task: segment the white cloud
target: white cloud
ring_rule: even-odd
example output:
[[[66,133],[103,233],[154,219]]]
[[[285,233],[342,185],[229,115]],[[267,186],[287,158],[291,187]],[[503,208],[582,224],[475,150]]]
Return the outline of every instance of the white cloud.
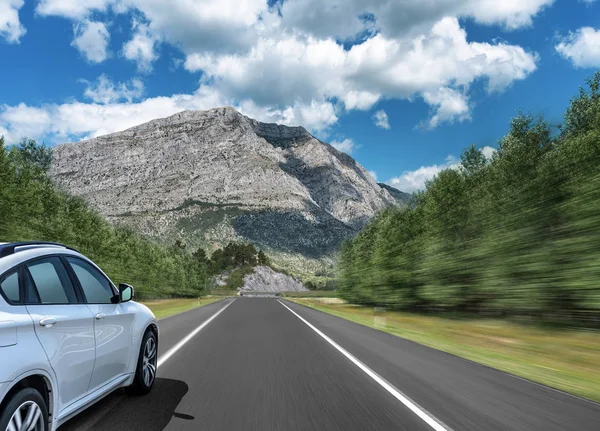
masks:
[[[564,58],[572,62],[574,66],[581,68],[593,68],[600,67],[600,31],[589,27],[583,27],[563,38],[561,42],[555,46],[556,51]]]
[[[377,181],[377,173],[374,171],[368,171],[369,175],[376,181]]]
[[[45,105],[41,107],[31,107],[21,104],[13,107],[5,105],[0,108],[0,128],[4,128],[8,132],[6,136],[7,142],[12,143],[16,142],[23,137],[44,137],[54,142],[64,141],[73,137],[77,139],[82,136],[93,137],[122,130],[154,119],[168,116],[187,109],[206,109],[227,104],[215,92],[208,88],[200,88],[195,94],[179,94],[168,97],[158,97],[150,98],[138,103],[109,103],[105,104],[74,102]]]
[[[283,17],[282,25],[289,29],[300,30],[318,37],[334,37],[344,39],[353,39],[357,34],[378,30],[386,36],[399,36],[419,34],[444,17],[451,16],[472,18],[480,24],[498,24],[510,29],[531,25],[532,19],[542,10],[552,4],[555,0],[426,0],[296,0],[283,2],[280,10]],[[360,19],[366,14],[372,14],[374,19]]]
[[[8,43],[18,43],[20,39],[26,32],[19,19],[19,9],[24,5],[24,0],[0,0],[0,37],[3,37]]]
[[[42,131],[51,126],[52,120],[51,115],[43,109],[34,107],[29,107],[24,104],[20,104],[14,107],[4,106],[0,115],[0,126],[8,144],[19,142],[23,137],[35,137],[40,136]]]
[[[46,16],[60,16],[75,20],[82,20],[100,12],[112,11],[118,13],[132,11],[142,15],[149,24],[149,30],[153,38],[165,40],[182,48],[187,53],[197,51],[221,51],[235,49],[246,49],[252,45],[257,36],[255,27],[263,24],[265,20],[259,17],[269,9],[266,0],[172,0],[168,1],[158,0],[41,0],[36,9],[38,14]]]
[[[234,105],[244,114],[252,118],[269,123],[275,123],[293,126],[301,125],[314,132],[325,132],[331,125],[335,124],[338,120],[335,108],[331,102],[319,102],[313,101],[307,104],[296,102],[292,105],[282,109],[258,105],[252,99],[246,99],[236,104],[230,101],[224,104]]]
[[[452,156],[447,156],[445,163],[439,165],[423,166],[413,171],[404,171],[400,176],[392,178],[385,182],[388,184],[406,193],[411,193],[425,189],[427,181],[432,179],[443,170],[448,169],[459,169],[460,163],[456,157]]]
[[[346,109],[351,110],[355,109],[362,110],[368,110],[381,98],[381,94],[365,91],[349,90],[344,94],[343,98],[344,104]]]
[[[423,95],[424,100],[435,110],[435,115],[432,116],[428,122],[428,128],[436,128],[440,123],[445,122],[451,123],[455,121],[461,122],[470,119],[470,110],[466,96],[456,90],[449,88],[442,88],[435,92],[426,91]]]
[[[156,40],[151,34],[149,30],[149,25],[135,21],[133,24],[134,33],[131,40],[124,44],[123,49],[123,56],[129,60],[136,62],[138,70],[146,72],[150,71],[153,63],[158,57],[155,51]]]
[[[480,149],[480,150],[486,158],[486,159],[491,160],[493,156],[497,151],[498,150],[494,148],[489,146],[485,146],[481,148]]]
[[[35,107],[20,104],[16,106],[0,105],[0,132],[6,137],[7,143],[15,143],[24,137],[46,139],[51,142],[60,142],[70,139],[77,140],[83,137],[94,137],[123,130],[145,122],[175,114],[184,110],[204,110],[216,107],[230,105],[249,117],[266,122],[274,122],[287,125],[304,125],[310,130],[321,130],[337,120],[330,104],[321,105],[315,104],[304,105],[296,104],[283,110],[279,110],[257,106],[250,100],[239,102],[225,98],[212,87],[202,86],[193,94],[177,94],[170,97],[152,97],[139,102],[126,102],[106,101],[112,97],[117,97],[122,84],[117,84],[114,89],[115,94],[110,95],[110,85],[106,86],[109,90],[103,94],[101,85],[92,88],[91,93],[85,90],[89,97],[96,97],[99,103],[72,102],[61,104],[51,104]],[[124,87],[135,94],[135,83]],[[120,94],[120,101],[128,98]],[[136,95],[128,94],[133,99]]]
[[[428,127],[470,119],[471,104],[469,98],[471,85],[477,81],[484,82],[489,92],[502,91],[516,81],[524,79],[536,70],[537,56],[517,45],[471,41],[460,24],[459,18],[468,18],[485,25],[498,25],[510,29],[527,26],[540,11],[552,4],[553,0],[365,0],[285,0],[270,8],[265,0],[41,0],[35,9],[39,15],[65,17],[74,21],[79,32],[73,43],[90,62],[99,62],[107,57],[109,34],[105,25],[96,21],[108,13],[131,13],[136,17],[130,38],[122,47],[122,57],[137,63],[139,71],[149,71],[159,55],[158,45],[170,44],[179,49],[185,58],[184,67],[191,72],[201,72],[199,92],[209,91],[226,104],[231,104],[259,119],[303,125],[311,130],[325,131],[348,110],[370,110],[380,99],[424,100],[431,108]],[[91,99],[101,101],[113,109],[135,110],[132,102],[116,104],[108,93]],[[168,100],[198,99],[195,95],[172,95]],[[108,129],[91,120],[90,133]],[[142,101],[140,119],[146,118],[146,112]],[[41,107],[51,111],[64,104]],[[88,111],[95,112],[96,104],[91,104]],[[340,38],[354,43],[342,44]],[[93,34],[99,43],[91,43]]]
[[[87,82],[88,85],[84,93],[84,96],[92,100],[93,102],[107,104],[117,102],[124,100],[130,103],[134,100],[142,97],[144,90],[144,84],[140,79],[134,78],[128,83],[114,83],[104,74],[100,76],[95,84]]]
[[[305,102],[315,100],[321,102],[335,98],[343,102],[346,109],[368,109],[385,94],[386,98],[409,99],[419,95],[437,111],[429,125],[433,127],[447,121],[462,121],[469,118],[469,107],[465,92],[476,79],[487,80],[489,91],[500,91],[516,80],[523,79],[536,69],[536,56],[517,46],[474,42],[468,42],[464,31],[456,18],[445,18],[435,25],[428,34],[409,40],[386,39],[379,34],[347,50],[333,39],[320,40],[311,37],[291,36],[279,39],[263,38],[246,54],[217,55],[193,54],[187,57],[185,68],[191,71],[203,70],[205,82],[209,82],[231,98],[249,97],[262,105],[286,106],[298,100]]]
[[[389,123],[389,119],[387,113],[383,110],[379,110],[374,114],[373,119],[377,127],[379,127],[388,130],[391,128]]]
[[[108,45],[110,37],[109,33],[105,24],[101,22],[95,22],[86,20],[74,25],[74,38],[71,44],[74,47],[91,63],[99,63],[105,60],[108,56]]]
[[[120,0],[40,0],[36,8],[36,12],[40,15],[45,16],[61,16],[66,18],[82,20],[88,16],[93,12],[104,12],[112,5],[116,4]]]
[[[339,142],[335,140],[331,142],[330,141],[330,145],[337,149],[338,151],[350,154],[357,148],[357,146],[352,139],[347,138]]]
[[[480,23],[485,24],[499,24],[504,25],[507,29],[512,30],[522,27],[530,26],[532,23],[532,18],[544,9],[552,5],[555,0],[505,0],[501,1],[493,0],[469,0],[460,15],[470,16]]]
[[[173,43],[181,44],[186,52],[195,51],[222,51],[224,47],[229,49],[253,46],[256,39],[256,28],[262,29],[277,25],[282,31],[301,32],[320,38],[354,39],[359,34],[379,32],[391,37],[421,33],[443,17],[452,16],[470,18],[481,24],[505,26],[508,30],[530,25],[533,18],[541,11],[552,4],[555,0],[429,0],[425,2],[418,0],[292,0],[278,2],[270,11],[266,0],[172,0],[167,2],[158,0],[41,0],[36,8],[37,14],[60,16],[80,20],[98,12],[102,13],[110,9],[117,12],[137,10],[151,23],[152,31],[160,34]],[[365,18],[369,13],[373,19]]]
[[[150,24],[151,31],[155,34],[161,35],[164,39],[174,44],[181,46],[186,53],[195,52],[231,51],[244,50],[252,46],[257,38],[257,31],[256,26],[264,25],[259,18],[262,14],[267,12],[267,2],[263,0],[202,0],[198,1],[182,0],[166,1],[156,0],[130,0],[131,4],[143,13]]]

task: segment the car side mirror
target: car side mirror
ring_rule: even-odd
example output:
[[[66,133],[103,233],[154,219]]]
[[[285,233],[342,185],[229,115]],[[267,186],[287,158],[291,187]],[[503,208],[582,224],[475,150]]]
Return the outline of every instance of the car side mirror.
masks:
[[[132,300],[134,296],[134,290],[132,286],[124,283],[120,283],[119,286],[119,292],[120,302],[122,303],[127,302]]]

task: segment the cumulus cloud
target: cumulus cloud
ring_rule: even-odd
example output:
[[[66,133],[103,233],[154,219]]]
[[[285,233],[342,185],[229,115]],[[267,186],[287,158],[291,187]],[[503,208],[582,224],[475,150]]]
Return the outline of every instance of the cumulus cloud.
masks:
[[[169,106],[180,108],[181,100],[197,100],[197,93],[210,91],[226,104],[231,104],[259,119],[303,125],[312,130],[325,131],[349,110],[369,110],[382,99],[422,100],[430,106],[431,114],[425,125],[430,128],[449,123],[469,120],[472,106],[469,97],[471,85],[477,81],[484,82],[489,92],[502,91],[516,81],[524,79],[536,70],[537,55],[519,46],[501,42],[489,43],[469,40],[465,30],[460,25],[460,18],[468,18],[485,25],[497,25],[509,29],[528,26],[539,12],[552,4],[553,0],[411,0],[290,0],[269,5],[266,0],[173,0],[168,2],[155,0],[40,0],[35,11],[42,16],[60,16],[73,20],[77,32],[73,43],[90,62],[100,62],[107,57],[109,34],[105,25],[97,21],[106,13],[130,13],[136,17],[129,40],[123,45],[121,56],[136,63],[140,71],[149,71],[159,55],[157,46],[168,43],[180,50],[185,59],[184,68],[193,73],[199,73],[199,90],[195,94],[168,96]],[[132,101],[117,103],[107,93],[88,105],[90,113],[96,112],[97,103],[131,112],[140,109],[140,121],[146,118],[146,109]],[[94,120],[87,134],[108,129]],[[67,104],[39,107],[51,112]],[[380,121],[382,128],[390,122]],[[9,123],[2,126],[11,130]]]
[[[469,17],[481,24],[494,24],[501,25],[510,30],[531,25],[532,19],[542,10],[552,4],[554,0],[432,0],[426,1],[414,0],[296,0],[283,2],[280,8],[283,26],[292,29],[299,29],[309,34],[319,37],[326,37],[330,36],[343,39],[353,39],[357,34],[379,31],[385,35],[393,37],[418,34],[444,17],[450,16]],[[374,19],[364,19],[370,13]]]
[[[151,33],[148,25],[134,20],[133,27],[134,33],[131,40],[124,44],[123,49],[123,56],[129,60],[136,62],[139,71],[147,72],[151,70],[152,64],[158,57],[155,51],[156,40]]]
[[[204,71],[204,77],[225,94],[234,98],[249,96],[259,104],[286,105],[298,100],[340,100],[347,109],[369,109],[385,94],[386,98],[410,99],[418,94],[437,111],[429,124],[432,128],[446,121],[469,119],[469,108],[464,91],[477,79],[487,80],[489,91],[500,91],[516,80],[523,79],[535,70],[537,56],[517,46],[474,42],[468,42],[464,31],[456,18],[444,18],[434,26],[428,34],[409,40],[386,39],[381,33],[347,49],[332,39],[305,38],[297,35],[278,39],[262,38],[247,54],[221,55],[193,54],[187,57],[185,68],[191,71]]]
[[[373,119],[377,127],[379,127],[387,130],[391,128],[389,123],[389,119],[387,113],[383,110],[379,110],[374,114]]]
[[[386,183],[406,193],[411,193],[425,189],[427,181],[432,179],[443,170],[448,169],[459,169],[460,165],[460,161],[456,157],[449,155],[446,159],[445,163],[439,165],[435,164],[430,166],[423,166],[413,171],[404,171],[400,176],[391,178]]]
[[[187,109],[206,109],[227,104],[215,92],[208,88],[202,88],[193,94],[179,94],[168,97],[159,97],[149,98],[137,103],[84,103],[76,101],[62,104],[50,104],[39,107],[33,107],[22,104],[13,107],[5,105],[0,108],[0,127],[6,131],[6,138],[9,143],[18,141],[23,137],[44,137],[54,142],[59,142],[75,137],[93,137],[126,129],[157,118],[168,116]]]
[[[432,107],[435,113],[429,120],[427,124],[428,128],[434,128],[443,122],[447,122],[451,123],[455,121],[461,122],[470,119],[470,110],[466,96],[458,91],[450,88],[442,88],[434,92],[427,91],[423,95],[424,100]]]
[[[73,26],[74,38],[71,44],[74,47],[91,63],[99,63],[105,60],[108,56],[108,45],[110,37],[109,33],[105,24],[101,22],[95,22],[86,20]]]
[[[269,9],[266,0],[173,0],[169,1],[149,0],[41,0],[36,9],[38,14],[46,16],[59,16],[75,20],[82,20],[100,12],[111,10],[117,13],[134,12],[144,17],[145,21],[149,22],[149,30],[153,38],[161,38],[183,48],[185,52],[200,51],[219,51],[241,49],[246,49],[252,45],[257,36],[256,27],[265,21],[259,17]]]
[[[377,175],[376,171],[368,171],[369,175],[376,181],[377,181]]]
[[[533,18],[541,11],[552,4],[554,0],[432,0],[425,2],[418,0],[292,0],[275,3],[270,9],[266,0],[172,0],[168,2],[153,0],[41,0],[36,7],[37,14],[60,16],[75,19],[82,19],[96,13],[111,9],[117,12],[132,10],[140,12],[151,22],[152,30],[160,33],[168,40],[182,44],[185,50],[220,51],[224,48],[228,49],[252,46],[257,36],[256,28],[261,29],[275,25],[283,31],[300,32],[319,38],[355,39],[357,35],[381,33],[393,37],[419,34],[444,17],[451,16],[470,18],[481,24],[498,25],[511,29],[531,25]]]
[[[590,27],[583,27],[563,38],[560,43],[555,46],[556,51],[564,58],[572,62],[573,65],[580,68],[593,68],[600,67],[600,31]]]
[[[40,0],[36,7],[36,11],[39,15],[46,16],[59,16],[72,19],[82,20],[87,17],[93,12],[104,12],[111,6],[117,4],[120,0]]]
[[[330,143],[330,145],[337,149],[339,151],[349,154],[351,154],[357,147],[353,140],[348,138],[345,139],[341,141],[337,141],[335,140]]]
[[[325,132],[334,124],[339,120],[334,105],[329,102],[321,102],[313,101],[307,104],[296,102],[292,105],[281,109],[274,107],[259,105],[254,101],[250,99],[246,99],[236,103],[230,101],[233,100],[224,98],[223,100],[230,100],[224,104],[235,106],[244,114],[252,118],[269,123],[275,123],[293,126],[301,125],[314,132]]]
[[[144,90],[144,84],[140,79],[136,78],[132,79],[129,83],[113,83],[107,76],[102,74],[95,83],[86,82],[88,85],[83,95],[96,103],[108,104],[125,100],[130,103],[134,100],[142,97]]]
[[[176,94],[169,97],[155,97],[136,102],[121,101],[130,97],[135,100],[137,92],[135,80],[127,84],[112,84],[100,80],[85,91],[86,97],[95,98],[94,103],[72,102],[61,104],[49,104],[37,107],[20,104],[16,106],[0,105],[0,134],[4,135],[8,143],[15,143],[24,137],[37,138],[41,137],[54,143],[72,139],[76,140],[83,137],[94,137],[123,130],[154,119],[169,116],[184,110],[204,110],[227,105],[233,106],[245,115],[263,122],[273,122],[292,126],[303,125],[313,131],[322,130],[337,121],[331,104],[297,104],[281,110],[258,106],[251,100],[236,101],[226,98],[213,88],[208,86],[202,86],[193,94]],[[127,94],[122,93],[124,88]],[[114,99],[119,97],[120,102]]]
[[[41,135],[40,132],[51,126],[52,120],[50,113],[43,109],[27,106],[22,103],[14,107],[8,106],[4,106],[0,115],[0,129],[2,129],[5,138],[8,143],[15,143],[25,137],[37,137]]]
[[[18,43],[21,37],[27,32],[20,22],[18,13],[20,8],[24,5],[24,0],[0,0],[0,36],[10,43]]]

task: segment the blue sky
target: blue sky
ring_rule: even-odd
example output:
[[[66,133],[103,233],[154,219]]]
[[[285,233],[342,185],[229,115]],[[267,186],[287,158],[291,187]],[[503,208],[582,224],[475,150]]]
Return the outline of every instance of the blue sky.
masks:
[[[551,122],[559,123],[570,98],[591,74],[600,68],[600,0],[429,0],[287,0],[283,1],[233,0],[0,0],[0,58],[5,59],[0,70],[0,131],[11,144],[26,135],[52,145],[113,132],[185,109],[204,109],[231,104],[250,117],[265,121],[304,126],[321,139],[347,152],[381,180],[407,191],[415,191],[442,168],[452,165],[466,146],[493,147],[507,130],[510,118],[520,110],[543,115]]]

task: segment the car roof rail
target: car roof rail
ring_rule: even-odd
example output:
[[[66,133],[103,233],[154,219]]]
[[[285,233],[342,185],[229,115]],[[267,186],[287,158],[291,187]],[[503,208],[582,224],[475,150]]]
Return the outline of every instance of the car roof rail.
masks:
[[[78,252],[78,250],[60,243],[53,242],[39,241],[23,241],[21,242],[17,242],[0,244],[0,258],[8,256],[20,251],[21,248],[26,249],[40,248],[47,247],[51,247],[62,248]]]

